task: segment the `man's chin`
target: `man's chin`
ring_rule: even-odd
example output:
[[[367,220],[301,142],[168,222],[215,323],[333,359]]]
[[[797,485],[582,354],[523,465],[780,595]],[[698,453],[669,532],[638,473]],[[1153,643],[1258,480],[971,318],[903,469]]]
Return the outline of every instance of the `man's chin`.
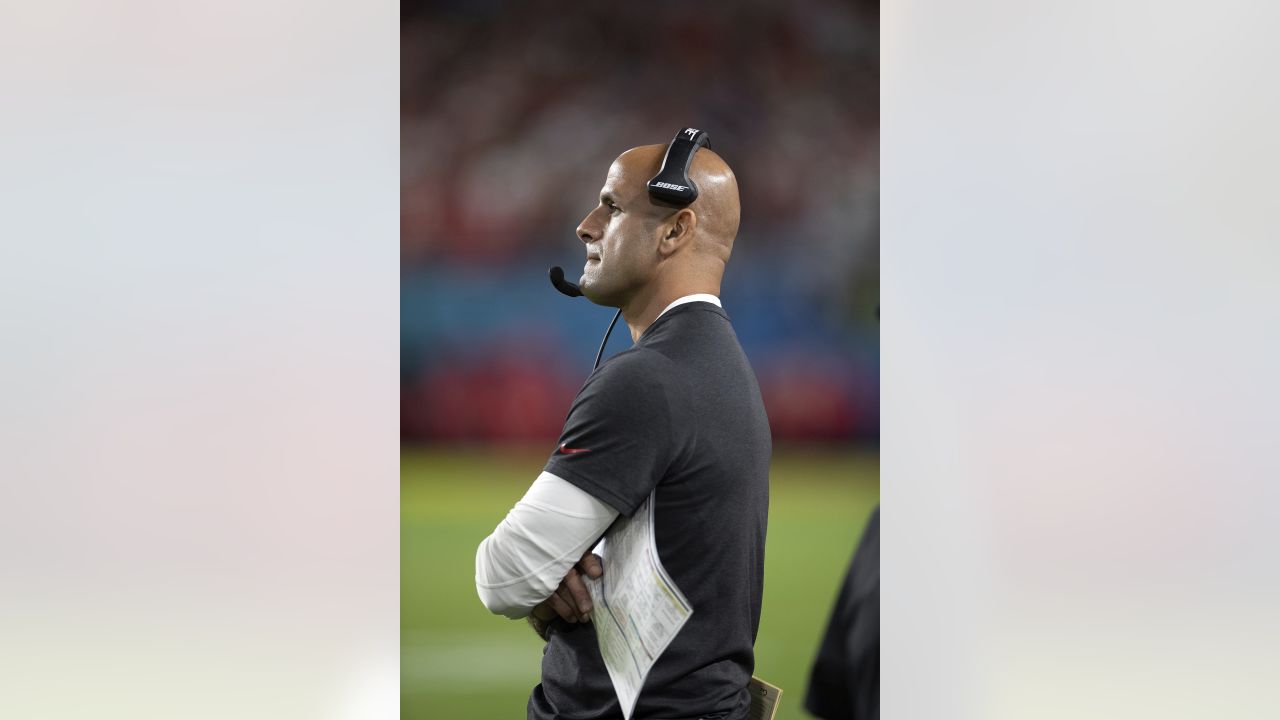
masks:
[[[618,307],[620,306],[616,298],[606,290],[600,288],[598,284],[584,274],[579,281],[579,285],[584,297],[594,304],[607,307]]]

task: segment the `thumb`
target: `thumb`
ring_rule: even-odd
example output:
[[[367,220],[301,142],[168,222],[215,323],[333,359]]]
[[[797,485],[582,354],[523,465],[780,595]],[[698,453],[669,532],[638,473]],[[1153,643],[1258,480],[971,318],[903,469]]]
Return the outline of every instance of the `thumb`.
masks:
[[[603,576],[603,569],[601,559],[596,555],[589,553],[583,556],[578,565],[582,573],[593,579]]]

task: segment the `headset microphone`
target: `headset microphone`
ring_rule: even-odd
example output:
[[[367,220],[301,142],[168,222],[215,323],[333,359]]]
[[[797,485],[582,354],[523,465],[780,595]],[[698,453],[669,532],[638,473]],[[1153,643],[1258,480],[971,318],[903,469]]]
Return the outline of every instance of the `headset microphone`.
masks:
[[[551,282],[556,289],[563,294],[569,297],[579,297],[583,294],[579,286],[564,279],[564,272],[561,267],[556,266],[549,269],[549,275]]]
[[[549,269],[549,278],[556,290],[569,297],[578,297],[583,295],[580,286],[564,279],[564,270],[559,266],[555,266]],[[593,366],[593,371],[599,367],[601,358],[608,339],[621,313],[621,309],[619,309],[610,323],[598,350]]]
[[[700,147],[709,147],[709,135],[704,131],[694,128],[682,128],[668,146],[659,171],[646,185],[652,203],[671,207],[686,207],[698,198],[698,188],[689,176],[688,172],[695,154]],[[556,290],[569,297],[578,297],[583,295],[581,287],[565,279],[563,269],[557,265],[549,269],[549,278]],[[620,307],[608,327],[598,350],[593,367],[593,371],[599,367],[601,358],[609,337],[621,313]]]

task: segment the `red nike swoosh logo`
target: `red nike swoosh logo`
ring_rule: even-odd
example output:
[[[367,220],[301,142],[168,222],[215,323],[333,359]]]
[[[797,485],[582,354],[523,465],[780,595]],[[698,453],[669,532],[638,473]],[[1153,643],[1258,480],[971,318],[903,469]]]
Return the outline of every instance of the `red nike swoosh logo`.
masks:
[[[573,454],[590,452],[590,449],[576,448],[570,448],[566,447],[567,443],[562,443],[558,449],[558,453],[563,454]]]

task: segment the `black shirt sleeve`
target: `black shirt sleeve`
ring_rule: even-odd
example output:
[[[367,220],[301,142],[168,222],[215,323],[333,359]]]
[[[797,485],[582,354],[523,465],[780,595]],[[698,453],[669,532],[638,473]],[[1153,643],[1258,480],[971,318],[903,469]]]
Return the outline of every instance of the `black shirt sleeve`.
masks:
[[[575,399],[556,447],[544,469],[582,489],[626,516],[631,516],[645,500],[669,467],[675,454],[671,403],[665,388],[661,364],[665,358],[651,351],[631,350],[614,357],[591,376]]]

